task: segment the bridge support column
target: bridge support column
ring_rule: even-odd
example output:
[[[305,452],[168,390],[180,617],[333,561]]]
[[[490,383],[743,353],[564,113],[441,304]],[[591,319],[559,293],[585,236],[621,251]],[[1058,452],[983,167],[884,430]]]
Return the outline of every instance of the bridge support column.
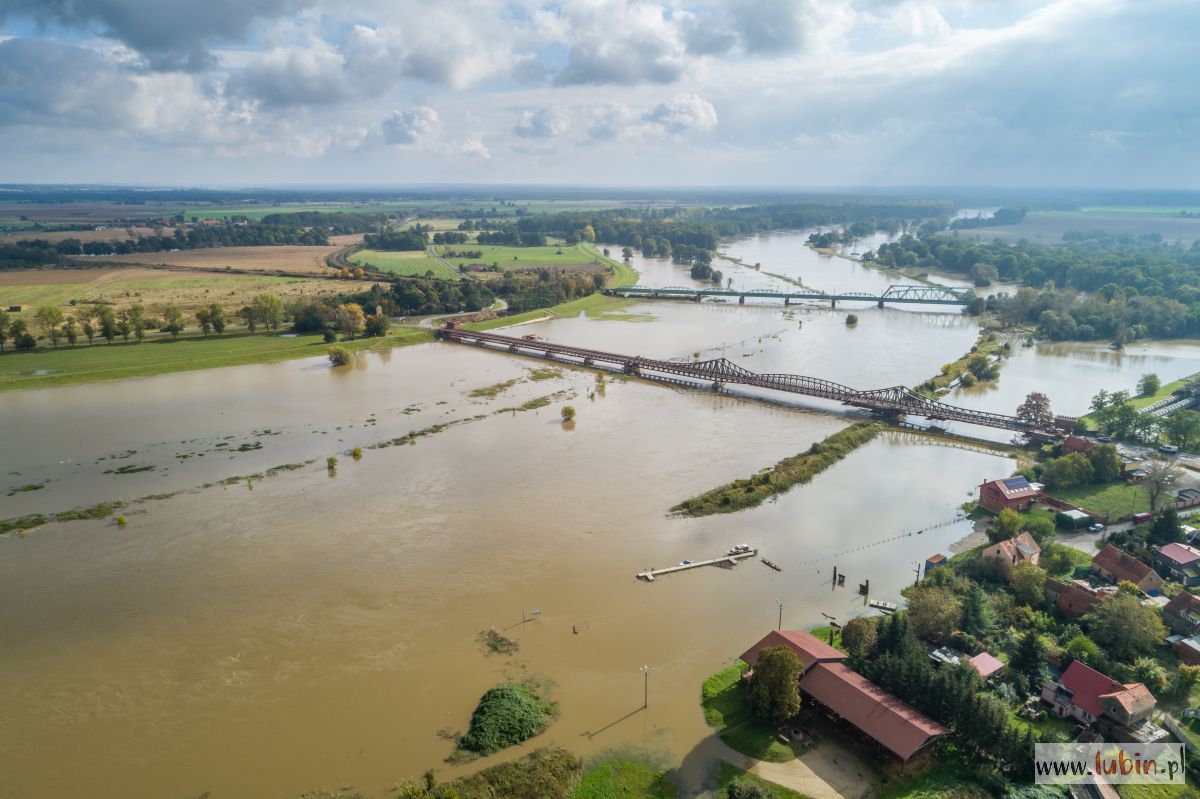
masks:
[[[701,302],[702,298],[701,294],[697,293],[694,298],[695,303],[696,302]]]
[[[836,309],[836,300],[831,300],[831,308]]]
[[[877,305],[880,309],[884,308],[884,300],[880,299]]]
[[[715,391],[720,391],[723,387],[723,383],[719,381],[714,381],[711,388]]]
[[[518,348],[516,344],[511,344],[513,345],[509,345],[508,350],[509,351],[514,353],[518,351]]]
[[[785,307],[789,306],[790,304],[790,298],[785,296],[784,299],[784,303]]]
[[[589,357],[584,359],[583,364],[586,367],[593,367],[594,363],[593,359]]]
[[[739,295],[739,304],[744,306],[745,302],[745,295]]]
[[[623,369],[622,371],[626,374],[637,374],[637,368],[635,362],[627,362],[623,365]]]

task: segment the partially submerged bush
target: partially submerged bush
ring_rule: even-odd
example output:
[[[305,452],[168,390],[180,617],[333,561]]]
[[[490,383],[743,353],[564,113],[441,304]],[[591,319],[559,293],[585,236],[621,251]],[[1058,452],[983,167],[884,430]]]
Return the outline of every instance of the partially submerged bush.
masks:
[[[557,712],[553,704],[545,702],[527,686],[518,684],[506,684],[489,690],[484,694],[472,716],[469,729],[460,743],[460,748],[478,754],[489,754],[521,743],[541,733],[547,725],[549,718]]]
[[[346,348],[337,346],[329,347],[328,355],[330,362],[335,366],[342,366],[351,363],[352,359],[352,354]]]

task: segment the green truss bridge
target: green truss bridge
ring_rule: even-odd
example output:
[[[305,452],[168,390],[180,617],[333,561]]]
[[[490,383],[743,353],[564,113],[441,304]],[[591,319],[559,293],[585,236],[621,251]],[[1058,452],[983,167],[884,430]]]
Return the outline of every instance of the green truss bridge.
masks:
[[[788,292],[765,290],[737,290],[729,288],[703,288],[673,287],[657,288],[635,286],[607,289],[604,293],[614,296],[651,299],[679,299],[699,302],[707,298],[738,298],[738,304],[745,304],[747,300],[782,300],[785,306],[794,301],[812,301],[829,302],[832,308],[840,301],[873,303],[882,308],[886,303],[908,304],[968,306],[977,298],[972,290],[928,285],[891,285],[881,294],[862,292],[830,292],[801,290]]]

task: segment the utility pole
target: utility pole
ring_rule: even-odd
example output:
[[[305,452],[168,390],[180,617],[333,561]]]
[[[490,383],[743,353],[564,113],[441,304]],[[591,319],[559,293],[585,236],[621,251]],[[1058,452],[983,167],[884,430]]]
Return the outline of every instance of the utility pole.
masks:
[[[776,601],[778,605],[779,609],[779,617],[777,630],[782,630],[782,614],[784,605],[781,601],[777,599]]]
[[[915,571],[914,587],[917,586],[920,580],[921,568],[921,563],[918,561],[914,561],[915,567],[914,571]]]
[[[840,625],[836,621],[836,617],[823,612],[822,611],[822,616],[826,618],[830,623],[829,640],[830,647],[834,645],[834,640],[835,632],[840,629]]]
[[[649,673],[655,669],[644,664],[640,669],[644,676],[644,698],[643,709],[648,708],[648,681]]]

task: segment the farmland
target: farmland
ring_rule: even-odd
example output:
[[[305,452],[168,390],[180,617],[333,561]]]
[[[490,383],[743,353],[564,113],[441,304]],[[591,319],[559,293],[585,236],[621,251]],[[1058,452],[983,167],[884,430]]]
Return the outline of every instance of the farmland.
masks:
[[[481,245],[471,244],[443,246],[436,248],[444,255],[450,251],[482,251],[482,256],[468,258],[456,256],[445,256],[454,263],[483,263],[489,265],[495,264],[502,270],[535,269],[549,267],[575,267],[595,264],[599,260],[595,254],[586,250],[584,245],[517,247],[494,245]]]
[[[996,239],[1014,243],[1022,239],[1044,244],[1060,243],[1064,233],[1102,230],[1114,235],[1138,235],[1158,233],[1167,241],[1181,240],[1187,243],[1200,239],[1200,218],[1185,218],[1166,216],[1149,209],[1143,214],[1133,213],[1134,209],[1119,209],[1093,208],[1080,212],[1029,212],[1021,223],[1014,225],[981,228],[959,231],[958,235],[987,242]]]
[[[437,259],[430,257],[423,251],[397,252],[370,250],[362,250],[351,254],[349,261],[371,267],[380,271],[402,276],[423,276],[432,271],[433,276],[438,278],[456,280],[459,276]]]
[[[19,233],[0,234],[0,243],[8,243],[25,240],[42,240],[55,243],[68,239],[77,239],[82,242],[111,241],[121,241],[148,236],[154,234],[154,229],[149,227],[126,227],[119,226],[101,230],[55,231],[27,230]]]
[[[308,246],[276,245],[274,246],[222,247],[150,253],[134,253],[125,255],[82,257],[78,259],[82,264],[91,265],[125,264],[138,265],[164,265],[200,269],[231,269],[252,271],[300,273],[327,275],[332,274],[324,259],[341,248],[334,246]]]
[[[0,306],[24,305],[33,308],[43,305],[66,305],[98,301],[121,306],[139,302],[153,315],[169,302],[177,304],[189,315],[201,307],[217,302],[233,309],[247,303],[256,294],[267,291],[279,296],[285,301],[338,292],[346,287],[341,281],[280,277],[269,275],[225,275],[197,271],[120,268],[114,269],[65,269],[8,271],[0,272]]]

